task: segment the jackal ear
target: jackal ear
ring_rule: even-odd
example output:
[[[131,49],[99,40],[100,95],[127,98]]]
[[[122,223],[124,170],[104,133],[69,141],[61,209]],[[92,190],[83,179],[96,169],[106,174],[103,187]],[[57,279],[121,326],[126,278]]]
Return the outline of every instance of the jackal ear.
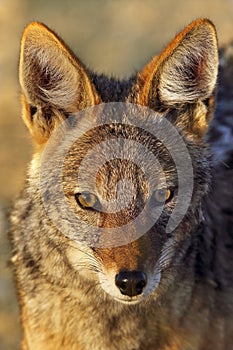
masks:
[[[85,69],[81,62],[77,60],[70,50],[68,49],[59,37],[44,25],[35,21],[28,25],[24,31],[21,43],[20,59],[19,66],[19,78],[23,94],[24,118],[26,124],[29,128],[33,137],[38,143],[42,143],[47,140],[55,126],[69,113],[73,113],[101,102],[91,82]]]
[[[214,25],[208,19],[198,19],[185,28],[167,47],[160,56],[154,58],[144,69],[139,76],[139,103],[159,111],[167,111],[167,118],[193,138],[203,138],[208,127],[208,123],[213,114],[215,90],[218,68],[218,54],[217,39]]]
[[[199,100],[203,101],[212,95],[215,87],[217,77],[218,65],[218,51],[216,34],[214,25],[208,19],[198,19],[185,28],[182,32],[177,35],[174,39],[165,49],[159,57],[155,57],[144,69],[141,74],[143,85],[143,90],[141,94],[142,103],[155,108],[159,106],[168,107],[174,107],[177,105],[188,103],[194,103]]]
[[[164,58],[160,68],[158,89],[160,102],[169,105],[173,105],[176,103],[191,103],[209,98],[213,93],[216,83],[218,67],[218,50],[215,29],[213,25],[209,21],[205,20],[192,23],[180,34],[176,37],[169,48],[168,56],[166,50],[162,55]]]

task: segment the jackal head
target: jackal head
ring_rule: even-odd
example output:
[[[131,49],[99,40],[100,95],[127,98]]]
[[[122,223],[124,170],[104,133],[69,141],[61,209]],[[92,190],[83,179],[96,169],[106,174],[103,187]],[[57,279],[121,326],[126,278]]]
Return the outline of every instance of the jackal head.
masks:
[[[201,218],[201,201],[208,188],[209,176],[209,161],[204,138],[212,115],[218,64],[217,39],[213,24],[204,18],[193,22],[174,38],[160,56],[156,57],[139,73],[127,82],[115,81],[88,71],[84,66],[53,32],[40,23],[32,23],[25,29],[22,40],[20,59],[20,82],[22,90],[23,118],[35,142],[36,148],[30,171],[31,186],[41,191],[41,200],[39,204],[56,227],[54,236],[62,234],[67,239],[68,247],[62,254],[66,255],[71,268],[77,270],[83,278],[95,281],[114,299],[126,303],[134,303],[153,293],[154,297],[159,296],[175,274],[181,270],[191,242],[195,242],[195,233]]]

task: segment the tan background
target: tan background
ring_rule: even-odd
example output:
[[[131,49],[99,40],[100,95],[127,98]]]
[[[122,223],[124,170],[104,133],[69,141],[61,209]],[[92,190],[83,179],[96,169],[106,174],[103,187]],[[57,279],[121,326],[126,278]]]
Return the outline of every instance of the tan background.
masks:
[[[122,77],[128,76],[143,66],[153,55],[158,53],[173,36],[188,23],[198,17],[208,17],[217,25],[220,46],[233,39],[233,0],[175,0],[75,0],[58,1],[40,0],[0,0],[0,156],[0,350],[14,350],[19,348],[18,342],[19,336],[19,318],[14,289],[11,279],[10,269],[6,266],[10,248],[5,235],[7,224],[5,216],[10,204],[22,185],[27,162],[30,158],[31,148],[29,137],[20,117],[20,91],[17,79],[17,67],[19,46],[21,33],[25,25],[32,20],[42,21],[60,34],[87,65],[95,70]]]

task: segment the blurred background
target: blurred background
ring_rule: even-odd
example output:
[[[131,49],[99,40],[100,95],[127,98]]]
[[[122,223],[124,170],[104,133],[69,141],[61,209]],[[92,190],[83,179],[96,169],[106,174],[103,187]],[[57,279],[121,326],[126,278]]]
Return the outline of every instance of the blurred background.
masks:
[[[6,237],[7,223],[6,215],[14,198],[21,188],[32,149],[30,139],[21,119],[20,102],[20,91],[17,75],[18,56],[21,33],[26,24],[33,20],[43,22],[56,31],[72,48],[87,66],[97,71],[120,77],[126,77],[138,70],[156,54],[158,54],[173,36],[187,24],[197,17],[208,17],[214,22],[217,28],[220,46],[224,45],[233,39],[233,0],[140,0],[59,0],[55,1],[43,0],[0,0],[0,150],[0,350],[12,350],[19,349],[20,330],[19,321],[19,315],[11,272],[7,262],[10,254],[10,247]]]

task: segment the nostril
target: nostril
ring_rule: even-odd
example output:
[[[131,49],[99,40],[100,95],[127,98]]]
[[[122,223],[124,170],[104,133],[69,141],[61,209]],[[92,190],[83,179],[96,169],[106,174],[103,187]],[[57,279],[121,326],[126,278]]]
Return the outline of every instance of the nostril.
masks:
[[[125,272],[127,271],[122,271],[124,272],[120,272],[117,276],[116,274],[115,283],[117,287],[118,287],[122,294],[125,294],[128,288],[128,282],[129,284],[128,278],[126,273]]]
[[[146,281],[147,280],[143,279],[137,283],[136,286],[136,287],[138,294],[141,294],[143,289],[146,285]]]
[[[115,283],[118,288],[123,295],[127,295],[131,297],[134,296],[142,294],[143,290],[145,287],[147,283],[147,277],[145,273],[141,271],[137,271],[133,270],[131,271],[125,270],[116,275],[115,279]]]

